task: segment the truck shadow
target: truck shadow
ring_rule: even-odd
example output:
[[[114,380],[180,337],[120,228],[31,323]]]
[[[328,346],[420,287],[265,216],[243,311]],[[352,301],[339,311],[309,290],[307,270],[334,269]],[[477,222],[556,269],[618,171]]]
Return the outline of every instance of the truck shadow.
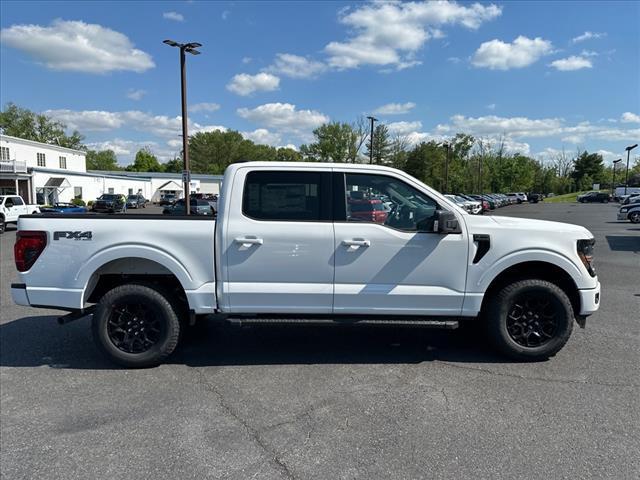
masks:
[[[204,322],[186,333],[178,350],[165,362],[196,367],[207,366],[305,364],[412,364],[437,360],[450,362],[501,363],[508,360],[493,353],[486,344],[481,328],[470,326],[452,331],[433,330],[415,327],[385,326],[279,326],[275,325],[243,326]],[[14,321],[0,325],[0,367],[35,367],[46,366],[65,369],[120,369],[103,357],[94,345],[87,318],[61,327],[55,321],[55,317],[25,317]]]

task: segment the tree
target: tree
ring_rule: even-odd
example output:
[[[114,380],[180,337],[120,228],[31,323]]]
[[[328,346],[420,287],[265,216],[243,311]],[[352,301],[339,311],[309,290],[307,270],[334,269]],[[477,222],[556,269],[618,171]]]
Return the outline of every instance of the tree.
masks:
[[[580,189],[587,189],[591,188],[592,183],[601,183],[604,179],[604,166],[602,154],[594,153],[588,153],[585,149],[574,161],[572,177]]]
[[[12,103],[8,103],[4,111],[0,112],[0,126],[5,134],[16,137],[59,146],[76,149],[84,149],[83,143],[84,137],[74,130],[71,135],[66,135],[65,131],[67,127],[64,123],[55,120],[43,114],[37,114],[27,109],[19,107]]]
[[[302,157],[301,153],[297,151],[292,148],[286,147],[282,147],[277,149],[276,156],[276,161],[290,162],[301,161]]]
[[[372,156],[373,162],[375,164],[385,164],[385,163],[390,152],[391,142],[388,128],[385,124],[380,124],[374,130],[373,143],[372,145],[371,137],[367,143],[367,155]]]
[[[159,162],[157,158],[151,151],[149,147],[145,147],[137,152],[135,158],[134,163],[126,167],[126,171],[139,172],[159,172],[163,171],[162,165]]]
[[[300,148],[302,155],[308,159],[314,161],[344,163],[352,159],[355,155],[353,146],[356,140],[357,134],[354,133],[352,126],[346,123],[332,122],[320,126],[313,131],[315,142],[308,145],[302,145]]]
[[[183,171],[184,167],[183,159],[179,157],[175,157],[174,159],[168,161],[162,165],[162,171],[170,173],[180,173]]]
[[[100,151],[88,150],[86,157],[86,166],[87,170],[112,171],[117,170],[121,170],[117,163],[117,158],[115,154],[112,150],[106,150]]]

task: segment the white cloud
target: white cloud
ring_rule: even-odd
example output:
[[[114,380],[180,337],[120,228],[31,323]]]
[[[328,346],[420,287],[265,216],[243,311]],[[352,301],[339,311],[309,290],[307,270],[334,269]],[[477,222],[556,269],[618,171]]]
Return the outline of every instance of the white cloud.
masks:
[[[268,145],[276,147],[282,143],[282,139],[280,134],[272,132],[264,128],[260,128],[253,131],[247,132],[241,132],[244,138],[248,139],[254,142],[254,143]]]
[[[244,74],[236,74],[226,86],[227,90],[242,96],[247,96],[257,91],[271,91],[275,90],[279,87],[280,79],[276,76],[265,72],[254,75]]]
[[[405,121],[400,121],[387,124],[388,131],[393,135],[406,135],[421,129],[423,124],[419,121],[413,121],[409,122]]]
[[[247,64],[251,63],[252,59],[251,57],[245,56],[244,58],[243,56],[242,60],[241,60],[243,64]]]
[[[226,21],[229,17],[231,13],[229,10],[224,10],[221,15],[222,20]]]
[[[630,112],[624,112],[621,117],[620,121],[624,123],[640,123],[640,115]]]
[[[243,108],[238,109],[237,112],[240,117],[264,127],[272,128],[282,133],[291,133],[298,135],[305,133],[329,121],[329,117],[317,111],[311,110],[297,110],[295,105],[287,103],[268,103],[257,107],[253,109]]]
[[[605,34],[607,33],[596,33],[588,31],[585,31],[584,33],[572,39],[572,43],[577,43],[592,39],[599,39],[607,35]]]
[[[164,12],[163,14],[163,18],[166,19],[175,21],[179,22],[183,22],[185,17],[181,14],[177,12],[173,11],[168,11],[170,12]]]
[[[407,102],[405,103],[391,103],[383,105],[374,110],[374,114],[387,115],[392,115],[405,114],[410,112],[417,105],[413,102]]]
[[[92,150],[111,150],[118,156],[126,156],[135,154],[139,150],[145,147],[153,148],[158,144],[153,141],[136,141],[117,138],[116,139],[99,142],[88,143],[87,147]]]
[[[220,105],[216,103],[211,103],[203,102],[201,103],[197,103],[189,106],[188,109],[189,112],[214,112],[220,109]]]
[[[453,115],[449,124],[441,124],[436,127],[435,132],[441,134],[451,134],[462,132],[478,136],[496,137],[503,136],[510,140],[528,138],[561,137],[563,141],[580,144],[590,139],[609,141],[632,141],[640,136],[640,129],[624,129],[590,123],[585,121],[574,125],[568,125],[563,118],[554,118],[532,119],[525,117],[500,117],[492,115],[474,118],[461,115]]]
[[[519,36],[511,43],[507,43],[496,39],[482,43],[472,58],[472,64],[477,67],[488,68],[494,70],[508,70],[514,68],[521,68],[526,67],[536,62],[543,56],[552,52],[552,43],[539,37],[532,39],[523,36]]]
[[[145,52],[135,48],[127,36],[123,34],[97,24],[90,24],[80,21],[54,20],[50,26],[31,25],[15,25],[1,30],[0,37],[4,44],[23,51],[31,56],[37,61],[52,69],[101,74],[113,71],[126,71],[143,72],[155,66],[151,56]]]
[[[181,116],[171,117],[163,115],[154,115],[141,111],[135,110],[116,112],[100,111],[48,110],[42,113],[66,124],[69,129],[76,129],[81,132],[104,131],[110,131],[124,128],[149,133],[164,138],[174,138],[180,135],[182,126]],[[224,126],[210,125],[203,125],[189,121],[189,133],[192,134],[201,131],[226,130]]]
[[[328,64],[332,67],[339,69],[357,68],[363,65],[392,66],[404,68],[418,64],[413,57],[430,38],[442,38],[444,34],[439,27],[450,25],[461,25],[470,29],[477,29],[483,23],[501,15],[501,7],[491,4],[486,6],[476,3],[467,6],[452,2],[377,2],[364,5],[352,10],[348,9],[341,10],[339,21],[351,29],[351,36],[344,42],[333,41],[326,45],[325,50],[329,57]]]
[[[141,89],[129,89],[126,95],[127,97],[128,98],[137,101],[141,100],[147,93],[145,90]]]
[[[550,65],[560,71],[573,71],[582,69],[587,68],[592,68],[592,62],[587,58],[580,56],[575,56],[573,55],[566,58],[556,60],[550,63]]]
[[[448,56],[447,61],[453,64],[457,64],[461,63],[462,60],[458,57],[452,56],[454,57],[449,57]]]
[[[326,71],[327,67],[324,63],[312,60],[305,57],[286,53],[278,53],[273,64],[265,70],[269,72],[293,78],[312,78]]]
[[[495,102],[490,104],[486,105],[486,108],[489,110],[493,110],[491,111],[495,110],[496,106]]]

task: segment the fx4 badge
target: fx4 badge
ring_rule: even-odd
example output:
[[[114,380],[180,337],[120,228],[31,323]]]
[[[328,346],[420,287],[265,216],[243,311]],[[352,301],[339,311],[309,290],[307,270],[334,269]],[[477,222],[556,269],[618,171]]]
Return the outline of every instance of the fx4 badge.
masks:
[[[77,240],[88,241],[92,240],[92,231],[86,231],[84,232],[80,231],[54,231],[53,236],[54,241],[61,239],[70,239]]]

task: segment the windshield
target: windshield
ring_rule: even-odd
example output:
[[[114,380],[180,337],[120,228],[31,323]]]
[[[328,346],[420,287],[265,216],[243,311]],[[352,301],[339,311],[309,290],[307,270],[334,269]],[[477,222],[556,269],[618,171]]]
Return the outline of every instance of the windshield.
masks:
[[[120,196],[113,194],[103,194],[97,199],[102,200],[114,200],[118,198]]]

